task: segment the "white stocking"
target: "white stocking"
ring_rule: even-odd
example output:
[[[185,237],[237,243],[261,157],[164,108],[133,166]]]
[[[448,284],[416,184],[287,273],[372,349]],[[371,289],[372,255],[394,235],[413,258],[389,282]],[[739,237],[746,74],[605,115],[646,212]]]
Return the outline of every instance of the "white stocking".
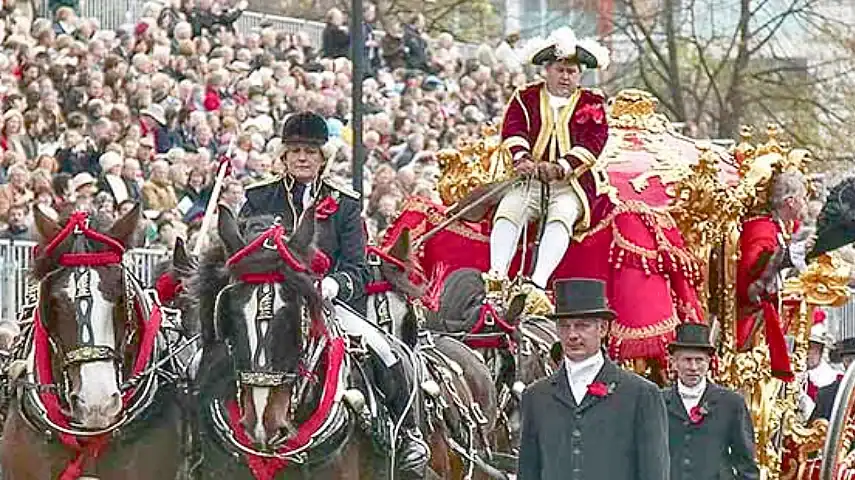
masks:
[[[492,273],[497,274],[503,277],[507,276],[511,261],[518,245],[520,233],[520,228],[509,220],[504,218],[500,218],[495,221],[491,234],[490,241],[490,269]]]
[[[564,223],[557,221],[551,221],[546,224],[540,245],[537,251],[537,257],[534,272],[531,278],[532,282],[542,289],[546,289],[549,279],[562,260],[570,244],[570,233]]]

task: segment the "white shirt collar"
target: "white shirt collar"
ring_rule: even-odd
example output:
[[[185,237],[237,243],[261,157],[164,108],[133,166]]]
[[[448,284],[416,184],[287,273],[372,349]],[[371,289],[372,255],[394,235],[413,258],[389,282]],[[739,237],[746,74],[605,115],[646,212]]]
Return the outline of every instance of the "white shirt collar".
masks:
[[[700,402],[702,396],[707,386],[706,378],[703,378],[695,387],[689,387],[683,384],[678,379],[677,388],[680,397],[686,411],[691,416],[692,409],[696,407]]]
[[[549,104],[553,109],[557,110],[569,104],[571,100],[571,97],[563,97],[552,94],[547,91],[548,101],[549,99]]]
[[[602,351],[598,350],[594,355],[578,362],[573,361],[565,357],[564,361],[569,385],[577,404],[581,402],[587,392],[588,385],[592,383],[602,368],[605,362],[605,358]]]
[[[702,378],[700,382],[694,387],[689,387],[684,384],[678,379],[677,385],[677,389],[679,394],[682,398],[695,398],[699,399],[703,394],[706,388],[707,384],[706,378]]]
[[[813,369],[807,371],[809,379],[817,388],[821,388],[835,382],[837,378],[838,372],[823,359],[818,366]]]

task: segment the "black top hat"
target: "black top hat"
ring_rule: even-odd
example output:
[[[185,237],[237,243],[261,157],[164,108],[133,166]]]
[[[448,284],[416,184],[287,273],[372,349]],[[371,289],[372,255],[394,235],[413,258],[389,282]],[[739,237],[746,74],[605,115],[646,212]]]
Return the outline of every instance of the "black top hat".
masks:
[[[308,112],[292,114],[286,121],[282,129],[282,140],[284,144],[291,143],[303,143],[312,145],[321,146],[327,142],[329,134],[326,120],[322,117],[314,113]]]
[[[616,318],[616,313],[608,305],[605,290],[605,283],[599,280],[587,279],[567,279],[554,281],[554,293],[556,304],[555,314],[546,315],[551,319],[568,318],[599,318],[609,320]]]
[[[676,327],[676,337],[675,341],[669,344],[668,349],[672,352],[679,348],[706,350],[712,351],[716,349],[710,342],[710,329],[708,325],[697,323],[684,323]]]

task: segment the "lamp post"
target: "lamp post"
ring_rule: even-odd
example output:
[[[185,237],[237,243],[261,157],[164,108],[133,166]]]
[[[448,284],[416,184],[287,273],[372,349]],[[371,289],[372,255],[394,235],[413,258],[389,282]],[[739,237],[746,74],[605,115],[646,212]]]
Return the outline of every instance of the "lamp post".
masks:
[[[351,24],[350,28],[352,68],[352,108],[351,112],[353,188],[362,195],[363,191],[363,172],[365,160],[365,149],[363,143],[363,129],[362,125],[363,103],[362,89],[365,69],[365,42],[363,26],[363,0],[351,0]]]

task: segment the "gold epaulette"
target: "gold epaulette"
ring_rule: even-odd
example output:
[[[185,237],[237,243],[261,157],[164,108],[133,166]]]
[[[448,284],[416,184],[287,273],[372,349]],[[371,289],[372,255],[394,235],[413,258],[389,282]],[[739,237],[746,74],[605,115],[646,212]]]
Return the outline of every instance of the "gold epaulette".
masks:
[[[361,199],[361,194],[348,185],[330,177],[323,177],[323,183],[335,190],[347,196],[357,200]]]
[[[245,187],[245,190],[249,190],[268,185],[281,181],[281,177],[276,176],[271,178],[266,179],[250,184]]]

